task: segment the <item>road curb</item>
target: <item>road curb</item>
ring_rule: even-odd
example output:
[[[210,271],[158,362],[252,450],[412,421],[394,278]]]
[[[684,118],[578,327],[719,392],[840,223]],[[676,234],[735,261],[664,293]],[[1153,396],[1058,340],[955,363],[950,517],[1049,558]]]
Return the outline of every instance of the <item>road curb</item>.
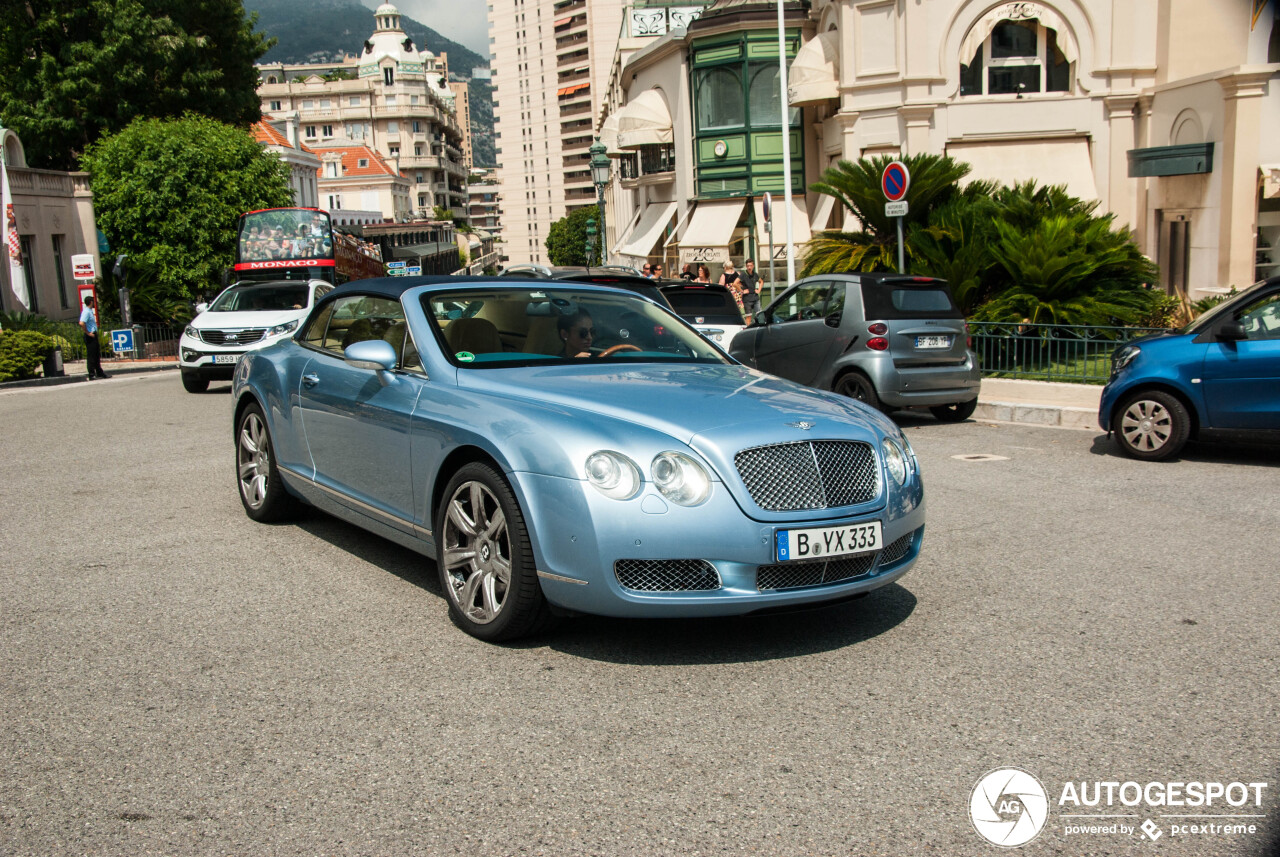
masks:
[[[973,416],[978,419],[1099,431],[1096,410],[1082,408],[1035,404],[991,401],[979,403]]]

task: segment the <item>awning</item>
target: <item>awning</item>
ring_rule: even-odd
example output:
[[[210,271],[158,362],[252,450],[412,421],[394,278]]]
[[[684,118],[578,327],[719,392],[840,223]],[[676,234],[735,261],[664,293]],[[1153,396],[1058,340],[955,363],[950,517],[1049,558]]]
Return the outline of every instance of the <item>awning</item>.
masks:
[[[617,233],[618,236],[611,249],[613,254],[617,254],[621,252],[621,248],[627,244],[630,236],[641,214],[641,209],[637,207],[626,227]]]
[[[392,258],[403,259],[433,256],[458,249],[454,242],[435,242],[429,243],[392,247]]]
[[[820,34],[803,45],[796,55],[788,72],[788,101],[791,106],[813,104],[838,97],[839,36],[837,31],[830,31]]]
[[[657,90],[647,90],[623,107],[618,113],[618,146],[622,149],[634,149],[646,145],[673,143],[672,119],[663,96]]]
[[[772,217],[774,258],[786,260],[786,247],[787,243],[785,197],[780,194],[772,198]],[[810,225],[804,194],[797,194],[792,197],[792,218],[793,240],[799,254],[799,248],[811,238]],[[766,258],[769,250],[769,234],[766,228],[763,211],[763,197],[757,197],[754,202],[757,227],[757,234],[756,238],[760,255]]]
[[[606,154],[613,156],[619,156],[625,153],[618,146],[618,113],[612,113],[603,121],[599,135],[599,140],[606,148]]]
[[[971,171],[962,181],[963,185],[978,179],[994,180],[1011,186],[1017,182],[1035,179],[1039,185],[1066,185],[1068,193],[1083,200],[1099,200],[1095,182],[1088,137],[1074,137],[1058,139],[1037,139],[1017,141],[953,142],[946,144],[946,155],[973,166]]]
[[[688,226],[680,241],[680,263],[722,263],[728,259],[728,245],[734,231],[741,219],[745,203],[744,199],[698,201]]]
[[[1038,19],[1040,24],[1055,31],[1057,45],[1067,62],[1074,63],[1078,57],[1078,50],[1074,36],[1064,21],[1057,13],[1038,4],[1022,3],[1009,3],[996,7],[976,22],[963,41],[959,54],[962,65],[969,63],[997,24],[1004,20],[1017,21]],[[1018,10],[1016,19],[1010,12],[1014,9]]]
[[[589,82],[583,82],[558,89],[557,94],[560,97],[572,94],[591,86]]]
[[[628,242],[617,250],[621,254],[645,259],[650,255],[663,231],[669,223],[678,203],[673,201],[654,203],[645,208],[639,222],[631,232]]]

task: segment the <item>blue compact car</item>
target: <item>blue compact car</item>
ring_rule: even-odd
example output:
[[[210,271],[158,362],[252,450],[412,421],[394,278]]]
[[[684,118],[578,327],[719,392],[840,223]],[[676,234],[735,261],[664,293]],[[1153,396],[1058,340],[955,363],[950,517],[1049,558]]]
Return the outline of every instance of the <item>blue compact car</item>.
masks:
[[[1156,461],[1176,456],[1189,438],[1221,435],[1270,439],[1280,428],[1280,277],[1259,283],[1205,313],[1176,334],[1157,335],[1140,339],[1118,349],[1112,357],[1112,375],[1101,396],[1099,423],[1115,436],[1121,450],[1136,458]]]
[[[341,285],[318,302],[294,336],[244,355],[233,377],[234,435],[238,490],[247,515],[258,521],[283,520],[300,500],[434,558],[450,611],[460,627],[483,640],[506,640],[541,630],[557,615],[580,613],[633,617],[693,617],[742,614],[831,602],[858,596],[900,578],[918,558],[924,529],[924,491],[914,453],[895,423],[861,403],[772,377],[734,362],[665,307],[626,290],[569,281],[421,277],[365,280]]]

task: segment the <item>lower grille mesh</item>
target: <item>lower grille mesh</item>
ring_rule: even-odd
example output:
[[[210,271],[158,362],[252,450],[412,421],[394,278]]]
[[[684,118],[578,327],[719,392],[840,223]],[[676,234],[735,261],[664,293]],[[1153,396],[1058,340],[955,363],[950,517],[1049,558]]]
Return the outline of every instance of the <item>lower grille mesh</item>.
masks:
[[[884,549],[881,554],[880,561],[880,566],[887,566],[898,562],[908,554],[911,548],[914,537],[914,531],[896,540]]]
[[[615,574],[620,585],[627,589],[648,592],[705,591],[721,589],[721,583],[718,573],[710,563],[703,560],[617,560],[615,564]]]
[[[757,571],[757,590],[770,590],[811,586],[847,581],[869,574],[874,565],[876,553],[872,552],[825,562],[768,565],[759,567]]]

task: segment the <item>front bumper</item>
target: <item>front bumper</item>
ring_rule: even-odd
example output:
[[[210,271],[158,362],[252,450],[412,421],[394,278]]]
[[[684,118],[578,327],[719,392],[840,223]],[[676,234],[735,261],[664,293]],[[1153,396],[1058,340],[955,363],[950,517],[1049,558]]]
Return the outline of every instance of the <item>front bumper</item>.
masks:
[[[184,333],[179,341],[179,367],[184,374],[193,375],[210,380],[230,380],[233,376],[236,364],[243,355],[280,340],[279,336],[255,342],[248,346],[223,346],[210,344],[193,338]]]
[[[523,473],[513,474],[524,497],[540,583],[548,601],[562,608],[590,614],[623,617],[702,617],[736,615],[840,600],[890,584],[908,571],[918,557],[923,537],[924,503],[917,470],[908,486],[878,509],[853,516],[816,511],[810,520],[779,523],[754,520],[744,514],[722,483],[716,483],[711,498],[700,507],[686,508],[665,502],[648,484],[639,496],[627,501],[608,500],[582,481]],[[775,562],[775,537],[778,530],[860,523],[879,519],[885,548],[910,536],[907,550],[890,558],[884,551],[862,558],[871,564],[865,572],[830,583],[763,590],[756,586],[760,567],[799,566]],[[713,589],[690,591],[639,591],[621,585],[616,569],[619,561],[659,562],[670,560],[699,560],[713,568],[719,585]]]

